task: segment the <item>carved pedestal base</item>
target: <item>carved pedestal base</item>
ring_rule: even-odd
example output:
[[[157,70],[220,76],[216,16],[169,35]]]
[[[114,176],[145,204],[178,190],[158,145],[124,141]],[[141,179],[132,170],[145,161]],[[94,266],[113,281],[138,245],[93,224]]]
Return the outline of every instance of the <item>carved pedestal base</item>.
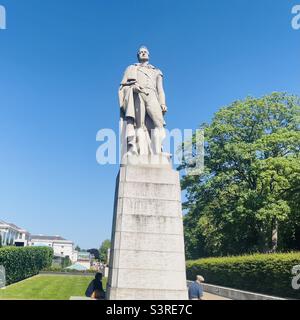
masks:
[[[181,193],[178,172],[171,169],[169,160],[165,164],[149,165],[144,165],[141,158],[136,160],[140,161],[138,165],[122,165],[117,180],[112,237],[112,245],[110,256],[109,277],[107,287],[107,298],[111,300],[187,300],[187,295],[185,261],[181,202]]]

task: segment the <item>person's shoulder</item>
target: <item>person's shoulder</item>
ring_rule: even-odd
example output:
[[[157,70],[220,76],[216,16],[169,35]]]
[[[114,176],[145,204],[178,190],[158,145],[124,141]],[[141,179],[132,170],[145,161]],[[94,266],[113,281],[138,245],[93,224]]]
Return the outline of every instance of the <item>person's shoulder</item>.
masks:
[[[196,281],[194,283],[193,281],[193,286],[196,290],[197,289],[201,290],[202,289],[202,285]]]
[[[196,283],[194,282],[192,282],[189,286],[190,289],[192,289],[196,287]]]
[[[93,279],[92,281],[91,279],[90,285],[91,287],[95,285],[95,279]]]

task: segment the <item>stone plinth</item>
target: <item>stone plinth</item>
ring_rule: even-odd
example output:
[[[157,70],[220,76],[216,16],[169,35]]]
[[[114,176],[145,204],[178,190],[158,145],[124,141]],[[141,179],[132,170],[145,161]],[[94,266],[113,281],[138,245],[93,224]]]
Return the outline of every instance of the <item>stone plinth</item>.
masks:
[[[107,298],[111,300],[187,300],[187,294],[185,260],[180,185],[178,172],[172,170],[170,166],[151,166],[138,164],[140,165],[126,165],[121,167],[117,180],[112,236],[112,247],[110,252],[109,275],[107,290]]]

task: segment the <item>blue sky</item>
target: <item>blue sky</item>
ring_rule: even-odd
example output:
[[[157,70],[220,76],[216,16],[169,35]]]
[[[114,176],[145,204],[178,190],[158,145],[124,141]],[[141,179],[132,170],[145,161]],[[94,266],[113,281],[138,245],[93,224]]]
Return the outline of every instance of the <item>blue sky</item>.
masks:
[[[98,129],[111,128],[117,131],[119,114],[117,95],[118,86],[126,66],[136,61],[136,51],[141,44],[147,45],[151,52],[151,63],[161,68],[165,76],[165,88],[169,113],[166,119],[169,128],[196,128],[201,122],[208,122],[219,108],[248,95],[260,96],[275,91],[285,91],[300,95],[299,79],[300,31],[291,29],[292,5],[300,4],[300,0],[191,0],[181,1],[159,0],[138,1],[72,0],[0,0],[0,4],[7,8],[7,30],[0,31],[0,219],[18,224],[31,232],[64,236],[84,248],[98,247],[103,239],[110,238],[115,180],[119,166],[99,166],[94,156],[100,143],[95,140]]]

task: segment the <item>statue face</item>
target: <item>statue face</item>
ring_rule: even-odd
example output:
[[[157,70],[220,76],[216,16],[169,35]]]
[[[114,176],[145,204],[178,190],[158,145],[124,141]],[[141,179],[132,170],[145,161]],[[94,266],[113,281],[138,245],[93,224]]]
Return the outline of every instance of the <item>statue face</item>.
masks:
[[[149,61],[149,53],[147,49],[146,48],[142,48],[139,50],[138,57],[140,62],[144,62]]]

